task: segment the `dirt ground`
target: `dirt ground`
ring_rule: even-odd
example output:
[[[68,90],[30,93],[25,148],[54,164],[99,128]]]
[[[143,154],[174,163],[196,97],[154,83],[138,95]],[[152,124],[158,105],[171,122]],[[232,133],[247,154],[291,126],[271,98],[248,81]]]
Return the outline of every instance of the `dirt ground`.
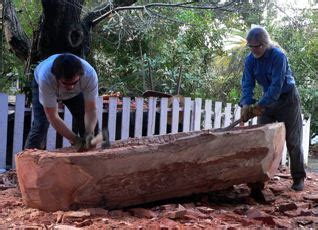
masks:
[[[0,175],[0,229],[65,229],[69,230],[76,229],[160,229],[164,230],[173,229],[211,229],[220,228],[224,229],[259,228],[281,228],[292,229],[300,227],[311,228],[318,228],[318,173],[308,168],[304,191],[296,192],[290,189],[292,180],[287,168],[280,168],[278,173],[267,183],[263,195],[263,200],[256,200],[249,195],[250,191],[246,185],[235,185],[230,190],[197,195],[180,199],[174,199],[121,210],[107,210],[102,207],[69,211],[45,212],[27,207],[23,203],[17,184],[15,171],[9,171]],[[311,155],[318,158],[318,148],[311,148]]]

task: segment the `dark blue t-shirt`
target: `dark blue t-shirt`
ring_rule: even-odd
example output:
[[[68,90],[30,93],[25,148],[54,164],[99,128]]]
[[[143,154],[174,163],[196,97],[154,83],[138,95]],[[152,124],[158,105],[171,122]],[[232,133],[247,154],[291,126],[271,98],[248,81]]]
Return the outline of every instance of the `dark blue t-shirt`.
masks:
[[[264,107],[269,106],[273,103],[278,100],[281,94],[289,92],[295,85],[295,80],[294,78],[286,56],[279,48],[275,47],[266,50],[264,54],[261,58],[255,58],[251,53],[246,57],[244,71],[242,81],[242,97],[240,103],[242,105],[249,105],[254,103],[253,97],[254,93],[253,93],[255,86],[255,82],[261,85],[264,93],[258,104]]]

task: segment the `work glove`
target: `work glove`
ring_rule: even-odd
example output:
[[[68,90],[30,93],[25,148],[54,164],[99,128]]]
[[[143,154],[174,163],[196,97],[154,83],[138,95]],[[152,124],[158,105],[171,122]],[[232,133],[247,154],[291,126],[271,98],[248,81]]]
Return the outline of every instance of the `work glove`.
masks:
[[[265,109],[257,104],[254,105],[244,105],[242,109],[241,110],[241,121],[246,122],[250,119],[255,117],[258,116],[262,115]]]
[[[77,152],[80,152],[87,151],[95,147],[91,145],[91,142],[94,137],[94,134],[92,133],[86,133],[84,136],[84,137],[77,136],[75,140],[72,145],[73,145]]]

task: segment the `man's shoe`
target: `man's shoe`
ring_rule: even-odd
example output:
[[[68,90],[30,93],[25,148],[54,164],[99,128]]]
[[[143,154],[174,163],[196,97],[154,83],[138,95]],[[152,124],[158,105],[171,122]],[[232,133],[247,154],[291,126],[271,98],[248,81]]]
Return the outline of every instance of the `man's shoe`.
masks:
[[[293,180],[293,184],[291,188],[296,191],[302,191],[304,188],[304,178],[294,178]]]

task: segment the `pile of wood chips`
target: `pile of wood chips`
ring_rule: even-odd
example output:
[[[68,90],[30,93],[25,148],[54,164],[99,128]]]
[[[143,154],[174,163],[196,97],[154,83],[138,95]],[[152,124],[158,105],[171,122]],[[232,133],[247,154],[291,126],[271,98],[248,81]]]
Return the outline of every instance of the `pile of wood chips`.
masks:
[[[300,227],[311,228],[318,228],[318,173],[308,172],[308,176],[305,182],[305,190],[301,192],[295,192],[290,189],[292,180],[287,168],[280,168],[279,173],[269,181],[265,188],[263,201],[257,201],[249,196],[249,189],[245,184],[233,186],[230,190],[197,195],[180,199],[175,199],[119,210],[108,210],[99,207],[69,211],[45,212],[27,207],[23,204],[17,183],[15,171],[9,171],[0,175],[0,228],[9,229],[80,229],[108,229],[112,228],[119,229],[213,229],[218,228],[231,229],[264,227],[269,228],[287,228],[291,229]]]

